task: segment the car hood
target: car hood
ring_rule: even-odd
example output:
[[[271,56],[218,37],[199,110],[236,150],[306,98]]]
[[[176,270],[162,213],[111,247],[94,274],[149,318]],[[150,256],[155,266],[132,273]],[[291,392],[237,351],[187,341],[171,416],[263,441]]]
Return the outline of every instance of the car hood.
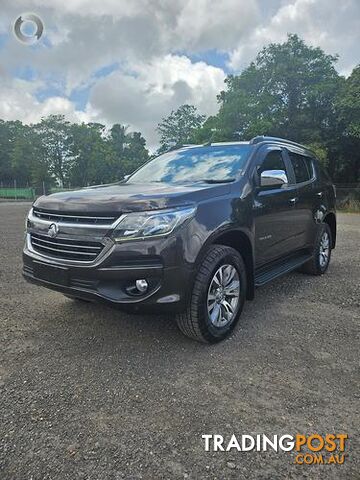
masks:
[[[62,192],[40,197],[34,203],[34,207],[45,210],[57,212],[96,213],[119,213],[167,208],[192,204],[211,198],[225,195],[230,192],[231,187],[227,184],[218,184],[212,185],[200,183],[181,185],[172,185],[160,183],[142,184],[120,183],[108,185],[95,186],[73,191]]]

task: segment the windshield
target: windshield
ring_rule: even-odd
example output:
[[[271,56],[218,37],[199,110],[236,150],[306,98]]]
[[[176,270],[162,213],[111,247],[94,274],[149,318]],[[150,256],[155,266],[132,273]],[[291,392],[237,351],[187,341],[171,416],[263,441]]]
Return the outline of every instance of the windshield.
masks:
[[[248,156],[251,146],[247,144],[239,144],[237,145],[209,146],[196,147],[174,151],[163,154],[146,164],[131,176],[128,181],[130,183],[147,183],[151,182],[172,183],[180,183],[198,181],[207,181],[211,182],[222,181],[231,181],[240,174],[243,167]]]

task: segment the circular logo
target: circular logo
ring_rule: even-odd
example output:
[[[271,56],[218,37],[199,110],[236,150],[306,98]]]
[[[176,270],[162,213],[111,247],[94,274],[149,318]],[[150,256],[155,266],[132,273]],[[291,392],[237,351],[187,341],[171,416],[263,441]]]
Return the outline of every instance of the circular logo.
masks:
[[[54,223],[53,223],[49,226],[48,231],[48,235],[52,238],[56,237],[58,233],[59,229],[58,225]]]
[[[37,42],[41,37],[43,33],[44,27],[42,20],[36,15],[31,13],[27,13],[19,16],[16,20],[14,24],[14,33],[17,39],[21,42],[27,45],[31,45]],[[32,23],[35,27],[34,33],[29,34],[24,34],[22,27],[25,23]]]

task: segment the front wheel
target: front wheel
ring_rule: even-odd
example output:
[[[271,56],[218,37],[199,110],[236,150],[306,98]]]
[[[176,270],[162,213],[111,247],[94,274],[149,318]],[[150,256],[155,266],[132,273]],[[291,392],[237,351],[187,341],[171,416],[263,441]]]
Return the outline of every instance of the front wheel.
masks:
[[[196,276],[190,301],[186,311],[177,316],[177,323],[181,331],[187,336],[201,342],[208,343],[216,343],[229,336],[239,319],[245,300],[247,283],[245,266],[241,256],[236,250],[230,247],[218,245],[212,245],[208,250]]]

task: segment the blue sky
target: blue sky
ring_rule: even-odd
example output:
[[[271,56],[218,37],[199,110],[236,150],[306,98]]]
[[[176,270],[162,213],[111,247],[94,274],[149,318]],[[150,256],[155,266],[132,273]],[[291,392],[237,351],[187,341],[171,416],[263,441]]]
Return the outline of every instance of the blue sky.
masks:
[[[347,75],[359,61],[358,46],[360,42],[360,1],[348,0],[340,3],[333,0],[255,0],[251,2],[243,0],[174,0],[170,2],[155,0],[104,0],[98,3],[91,0],[53,1],[37,0],[3,0],[0,24],[0,118],[21,120],[27,123],[36,122],[43,116],[52,113],[62,113],[71,121],[99,121],[109,125],[116,122],[128,125],[130,129],[139,130],[144,134],[150,147],[157,144],[156,124],[164,117],[183,103],[192,103],[205,115],[215,114],[218,108],[216,96],[223,87],[226,74],[240,72],[264,45],[285,40],[288,32],[297,33],[309,44],[323,48],[326,52],[341,55],[337,67],[340,73]],[[32,45],[24,45],[14,37],[13,28],[16,17],[31,12],[42,18],[45,29],[42,38]],[[28,25],[23,32],[29,34],[35,25]]]

